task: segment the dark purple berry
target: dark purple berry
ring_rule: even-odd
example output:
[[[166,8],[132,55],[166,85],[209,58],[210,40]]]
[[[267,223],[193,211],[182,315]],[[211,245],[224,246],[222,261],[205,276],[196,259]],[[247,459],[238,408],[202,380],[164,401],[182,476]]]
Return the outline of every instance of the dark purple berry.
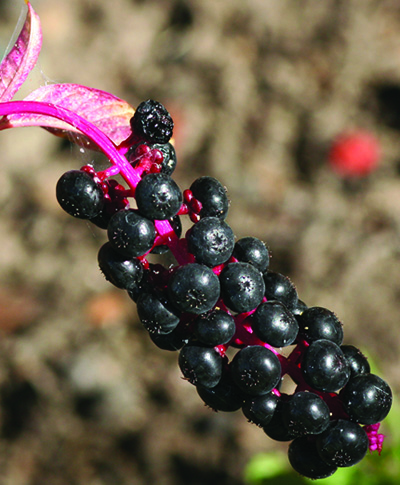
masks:
[[[266,394],[273,390],[279,383],[281,375],[281,366],[278,358],[272,351],[259,345],[245,347],[238,351],[232,361],[231,365],[232,377],[237,386],[244,392],[251,395],[259,395]]]
[[[177,214],[182,204],[182,194],[177,184],[170,176],[163,173],[152,173],[143,177],[136,188],[135,196],[138,209],[141,214],[145,217],[152,220],[163,220],[172,218]]]
[[[167,334],[173,331],[180,322],[179,315],[173,307],[169,304],[165,298],[160,295],[156,295],[155,293],[143,293],[138,297],[137,304],[137,309],[140,321],[150,334]]]
[[[234,233],[227,223],[215,217],[207,217],[196,223],[187,234],[188,247],[190,252],[194,255],[198,263],[213,267],[224,263],[229,259],[232,254],[234,243]]]
[[[321,433],[328,427],[330,420],[330,411],[328,406],[322,398],[311,392],[300,391],[296,393],[287,401],[283,403],[282,416],[284,424],[290,432],[297,436],[309,434],[315,435]]]
[[[120,253],[128,257],[135,257],[140,256],[148,252],[154,244],[156,234],[153,222],[142,216],[134,209],[122,210],[113,215],[109,223],[107,231],[109,240],[112,246]]]
[[[269,252],[267,248],[263,242],[259,239],[254,237],[244,237],[237,241],[234,248],[233,255],[239,261],[249,263],[256,267],[260,271],[263,273],[268,269],[269,263]]]
[[[370,366],[366,357],[362,353],[359,349],[351,345],[342,345],[341,348],[350,366],[351,378],[357,376],[355,375],[361,374],[370,373]]]
[[[263,426],[263,430],[267,436],[276,441],[284,442],[293,440],[296,436],[294,432],[290,431],[285,425],[283,419],[283,406],[284,402],[280,399],[278,399],[275,410],[272,416],[267,424]]]
[[[196,199],[201,202],[202,206],[200,213],[200,217],[216,217],[222,220],[226,218],[229,206],[229,201],[227,195],[226,190],[218,180],[212,177],[204,176],[195,180],[190,187],[190,189]]]
[[[222,366],[223,360],[220,354],[213,348],[197,344],[189,343],[182,348],[179,355],[179,366],[184,376],[191,384],[208,388],[214,388],[220,381],[222,374]]]
[[[130,290],[138,286],[143,276],[143,267],[140,261],[136,258],[126,258],[113,248],[113,247],[108,241],[100,249],[98,255],[98,260],[99,266],[106,279],[118,288]]]
[[[66,212],[74,217],[84,219],[90,219],[99,215],[103,209],[105,203],[104,194],[100,186],[95,182],[90,174],[82,170],[72,170],[63,174],[57,183],[56,190],[56,196],[60,205]]]
[[[333,392],[338,391],[346,385],[350,377],[350,367],[340,347],[330,340],[318,340],[311,343],[305,351],[302,363],[301,365],[305,381],[313,388],[320,391]]]
[[[248,263],[237,262],[228,264],[222,271],[220,275],[221,295],[225,304],[233,311],[239,313],[252,311],[260,304],[264,296],[264,282],[261,273],[255,267]]]
[[[220,296],[220,286],[218,278],[211,269],[206,266],[195,263],[192,263],[178,268],[172,275],[168,285],[168,294],[172,303],[181,311],[196,314],[200,314],[212,310]]]
[[[182,333],[179,330],[179,326],[167,334],[155,333],[149,333],[151,339],[154,344],[159,348],[163,350],[172,351],[176,351],[181,349],[184,345],[188,343],[188,339],[183,337]]]
[[[326,478],[334,474],[337,469],[335,465],[330,465],[323,460],[318,453],[315,441],[310,441],[306,435],[295,439],[289,446],[288,455],[289,461],[294,470],[300,474],[311,479],[319,479]]]
[[[252,317],[252,327],[256,335],[263,341],[274,347],[284,347],[292,344],[296,339],[299,327],[296,319],[281,302],[274,300],[270,300],[259,305]]]
[[[276,272],[268,271],[264,274],[265,291],[265,295],[268,300],[276,300],[280,301],[290,310],[296,308],[298,301],[297,291],[295,287],[291,281],[288,277]]]
[[[196,339],[205,344],[213,347],[224,344],[230,341],[234,335],[236,329],[235,322],[232,316],[222,310],[215,310],[210,313],[198,316],[195,321],[193,332]]]
[[[319,307],[308,307],[301,315],[297,317],[300,327],[301,336],[309,343],[316,340],[325,339],[333,342],[340,346],[343,341],[343,333],[342,324],[335,314],[331,311],[325,308]]]
[[[366,425],[378,423],[386,417],[390,410],[392,403],[392,393],[388,384],[381,378],[374,374],[359,374],[349,380],[347,384],[340,394],[345,410],[348,414],[351,420]]]
[[[275,412],[279,398],[272,392],[262,395],[250,397],[246,398],[242,406],[242,411],[246,418],[252,423],[260,427],[265,427],[271,420]]]
[[[340,467],[348,467],[354,465],[363,459],[367,452],[369,447],[369,440],[366,432],[362,427],[357,424],[347,420],[340,419],[330,423],[329,427],[321,434],[317,438],[316,443],[316,447],[319,455],[328,465]]]
[[[174,124],[170,115],[164,106],[158,102],[150,99],[139,104],[130,122],[133,133],[148,142],[166,144],[172,136]]]
[[[182,225],[181,221],[180,216],[176,215],[176,216],[169,220],[169,222],[177,238],[180,238],[182,233]],[[157,245],[159,246],[154,246],[152,250],[151,251],[152,254],[164,254],[169,251],[169,249],[168,245]]]
[[[241,392],[229,377],[223,374],[219,383],[214,387],[207,387],[197,386],[197,391],[200,397],[205,403],[207,405],[216,411],[231,412],[236,411],[241,408],[243,401],[243,395]]]

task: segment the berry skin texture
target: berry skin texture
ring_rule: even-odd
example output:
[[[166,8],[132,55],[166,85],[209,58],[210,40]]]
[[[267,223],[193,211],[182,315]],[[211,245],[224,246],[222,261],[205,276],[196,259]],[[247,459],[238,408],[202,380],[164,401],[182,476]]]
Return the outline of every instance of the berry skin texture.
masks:
[[[298,318],[301,336],[309,343],[316,340],[325,339],[333,342],[340,346],[343,341],[343,333],[342,324],[334,313],[326,308],[318,307],[309,307]]]
[[[139,260],[135,258],[128,259],[115,250],[109,242],[106,242],[100,249],[98,255],[98,260],[99,266],[106,279],[118,288],[130,290],[133,288],[138,286],[143,276],[143,267]]]
[[[172,136],[174,124],[170,115],[164,106],[158,102],[150,99],[139,104],[130,122],[133,133],[148,142],[164,144],[168,142]]]
[[[268,300],[276,300],[280,301],[290,310],[296,308],[298,303],[298,297],[296,288],[288,277],[276,272],[270,271],[264,272],[265,295]]]
[[[182,348],[179,355],[179,366],[185,378],[188,379],[191,384],[208,388],[214,388],[220,381],[222,374],[222,358],[218,352],[212,348],[196,344],[189,343]]]
[[[226,218],[229,207],[229,201],[225,189],[217,179],[208,176],[204,176],[195,180],[190,187],[190,190],[195,198],[202,203],[202,208],[199,214],[201,218],[206,217],[216,217],[222,220]]]
[[[279,398],[272,392],[271,393],[259,396],[250,397],[246,398],[242,406],[242,411],[246,418],[252,423],[260,427],[265,427],[271,420],[275,412]]]
[[[320,479],[329,477],[338,469],[335,465],[330,465],[323,460],[318,453],[316,445],[314,441],[310,441],[307,436],[303,436],[295,439],[289,446],[288,455],[289,461],[294,470],[300,474],[311,479]]]
[[[145,217],[152,220],[161,220],[170,219],[176,215],[182,204],[182,194],[176,182],[168,175],[161,173],[153,173],[144,176],[137,186],[135,194],[138,209],[141,214]]]
[[[156,234],[153,222],[143,217],[134,209],[122,210],[114,214],[110,220],[107,231],[109,240],[112,246],[120,253],[128,257],[135,257],[143,255],[149,251],[153,246]]]
[[[344,133],[338,136],[334,141],[330,149],[328,157],[329,163],[333,170],[339,175],[345,178],[358,178],[367,176],[377,168],[381,154],[380,146],[378,140],[369,132],[360,130],[350,133]]]
[[[63,174],[59,180],[56,187],[56,196],[60,205],[66,212],[74,217],[84,219],[90,219],[98,216],[103,209],[105,202],[103,192],[101,188],[88,173],[81,170],[72,170]]]
[[[301,366],[305,380],[313,389],[321,391],[332,392],[338,391],[346,385],[350,377],[350,367],[340,347],[333,342],[324,339],[312,342],[305,352]]]
[[[263,341],[274,347],[284,347],[290,345],[296,340],[299,328],[297,321],[294,317],[281,302],[274,300],[262,303],[258,306],[252,318],[252,327],[255,334]]]
[[[300,391],[296,393],[287,401],[283,403],[282,417],[285,425],[290,432],[297,436],[312,434],[316,435],[323,432],[328,427],[330,420],[330,411],[328,405],[318,396],[311,392]]]
[[[386,382],[378,376],[373,374],[359,374],[350,380],[340,394],[345,410],[348,414],[351,420],[363,424],[368,425],[378,423],[386,417],[390,410],[392,403],[392,393],[390,388]]]
[[[253,266],[247,263],[242,263],[238,262],[228,264],[222,271],[220,275],[221,293],[222,298],[225,304],[232,310],[239,313],[253,311],[261,302],[264,295],[264,284],[262,274]]]
[[[351,378],[357,375],[366,373],[370,373],[370,366],[366,357],[362,354],[360,350],[354,346],[350,345],[342,345],[341,348],[350,366]]]
[[[229,376],[223,374],[221,380],[216,386],[211,388],[199,386],[196,389],[201,399],[211,408],[216,411],[231,412],[239,410],[241,408],[243,401],[243,395],[237,387],[232,381]]]
[[[275,354],[267,348],[258,345],[246,347],[238,351],[231,363],[232,377],[237,386],[244,392],[251,395],[259,395],[266,394],[273,390],[279,383],[281,375],[281,366],[279,360]]]
[[[215,310],[208,314],[201,315],[196,319],[193,332],[195,337],[202,343],[213,347],[224,344],[230,341],[235,333],[236,328],[234,318],[224,311],[220,310]]]
[[[234,233],[228,224],[215,217],[208,217],[201,220],[193,226],[187,235],[188,246],[189,250],[195,257],[197,262],[212,267],[222,264],[230,258],[234,247]]]
[[[179,267],[172,275],[168,285],[168,294],[171,302],[181,311],[199,315],[212,309],[218,300],[220,295],[220,286],[218,278],[210,268],[196,263],[192,263]]]
[[[269,265],[269,252],[267,248],[263,242],[259,239],[254,237],[244,237],[237,241],[234,248],[233,255],[238,261],[250,263],[263,273],[268,269]]]
[[[367,434],[363,428],[357,424],[347,420],[341,419],[336,421],[331,422],[328,428],[321,434],[317,437],[316,446],[318,453],[323,460],[329,465],[340,467],[347,467],[352,466],[362,460],[368,451],[369,443]]]
[[[137,309],[140,321],[150,334],[167,334],[173,331],[179,323],[179,316],[164,298],[158,296],[152,293],[143,293],[138,297],[137,304]]]

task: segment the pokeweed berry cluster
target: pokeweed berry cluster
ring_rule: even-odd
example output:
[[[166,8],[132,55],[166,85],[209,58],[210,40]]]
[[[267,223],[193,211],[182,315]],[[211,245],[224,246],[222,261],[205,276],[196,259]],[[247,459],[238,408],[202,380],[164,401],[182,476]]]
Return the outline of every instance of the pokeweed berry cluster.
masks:
[[[176,153],[172,143],[173,121],[163,105],[151,99],[141,103],[136,111],[127,103],[109,93],[77,84],[47,84],[34,91],[21,101],[12,100],[37,61],[42,41],[40,18],[27,1],[27,17],[18,38],[0,65],[0,130],[23,126],[41,126],[62,137],[69,132],[79,135],[79,142],[103,152],[112,165],[100,172],[90,165],[66,172],[57,183],[56,196],[62,208],[74,217],[88,220],[107,231],[108,241],[99,249],[98,262],[104,277],[117,287],[125,290],[136,303],[139,317],[153,342],[162,349],[179,352],[179,365],[185,379],[195,386],[200,398],[213,410],[230,412],[241,409],[248,420],[261,427],[270,438],[280,441],[290,441],[288,456],[293,469],[306,477],[321,478],[332,475],[338,467],[347,467],[357,463],[370,451],[382,449],[383,435],[379,433],[380,422],[387,416],[392,403],[392,394],[387,382],[371,372],[367,360],[355,346],[343,345],[342,324],[332,311],[319,307],[309,307],[298,298],[297,290],[288,277],[269,269],[269,250],[261,240],[250,236],[236,240],[233,231],[225,221],[229,206],[226,190],[217,179],[206,176],[196,179],[188,190],[182,192],[171,176],[176,166]],[[170,251],[178,264],[172,267],[149,263],[149,253],[159,254]],[[293,380],[295,387],[293,394],[283,392],[282,381],[286,376]],[[188,216],[193,224],[182,238],[181,216]],[[114,178],[121,175],[127,187]]]
[[[179,366],[185,379],[195,386],[201,399],[214,410],[230,412],[241,409],[248,420],[261,427],[271,439],[291,442],[288,453],[290,464],[302,475],[315,479],[330,476],[338,468],[357,464],[371,448],[381,450],[383,436],[378,433],[379,423],[389,412],[392,401],[391,389],[383,379],[371,373],[367,359],[355,346],[343,345],[342,323],[332,311],[321,307],[309,307],[299,298],[295,287],[288,277],[269,269],[269,250],[259,238],[246,237],[236,240],[232,229],[225,221],[229,206],[226,190],[218,180],[207,176],[199,177],[183,194],[171,176],[176,166],[176,154],[171,142],[173,122],[164,106],[150,99],[140,104],[130,122],[135,141],[125,154],[132,170],[140,177],[134,190],[125,188],[103,172],[97,172],[90,166],[66,172],[57,183],[56,194],[61,207],[72,216],[88,220],[107,230],[108,240],[99,250],[98,263],[106,279],[119,288],[125,289],[136,304],[140,320],[153,342],[162,349],[179,352]],[[170,250],[179,262],[172,268],[148,262],[148,254],[159,254]],[[283,376],[289,376],[297,385],[291,395],[279,391]],[[193,223],[183,239],[180,217],[188,215]],[[288,356],[281,355],[280,349],[294,345]],[[229,347],[237,350],[230,361],[226,353]],[[161,220],[169,226],[167,233],[160,230]],[[136,208],[130,206],[129,198],[135,198]]]

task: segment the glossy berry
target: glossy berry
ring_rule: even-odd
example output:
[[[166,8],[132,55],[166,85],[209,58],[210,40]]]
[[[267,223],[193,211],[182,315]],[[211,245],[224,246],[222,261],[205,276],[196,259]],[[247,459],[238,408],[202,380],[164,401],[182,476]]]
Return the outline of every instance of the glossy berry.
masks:
[[[208,217],[202,219],[193,226],[187,235],[188,247],[189,251],[194,255],[198,263],[213,267],[226,262],[230,257],[232,253],[234,245],[234,233],[227,223],[215,217]]]
[[[154,220],[162,220],[169,219],[175,216],[179,210],[182,204],[182,194],[176,182],[168,175],[161,173],[152,173],[143,177],[141,181],[137,184],[135,195],[137,206],[140,213],[146,218]]]
[[[176,351],[181,349],[184,345],[188,343],[188,339],[183,336],[181,332],[178,331],[180,327],[176,327],[175,329],[170,332],[166,334],[158,333],[149,333],[151,339],[154,344],[159,348],[163,350],[172,351]]]
[[[233,255],[238,261],[250,263],[254,266],[260,271],[264,273],[269,267],[269,252],[267,248],[263,242],[259,239],[254,237],[244,237],[237,241],[234,248]]]
[[[283,420],[283,411],[284,403],[282,399],[278,399],[275,410],[272,417],[267,424],[263,426],[263,430],[267,436],[276,441],[284,442],[293,440],[296,436],[295,433],[287,428]]]
[[[261,303],[257,308],[253,315],[251,320],[254,333],[263,341],[274,347],[284,347],[292,344],[296,339],[298,333],[299,327],[296,319],[281,302],[274,300],[270,300],[267,302]]]
[[[362,353],[359,349],[354,346],[350,345],[342,345],[341,348],[350,366],[351,376],[352,378],[359,374],[370,373],[370,366],[366,357]]]
[[[363,459],[368,450],[369,442],[366,431],[359,425],[348,420],[340,419],[330,423],[329,427],[321,434],[317,437],[316,444],[317,451],[321,458],[329,465],[340,467],[346,467],[354,465]]]
[[[246,347],[238,351],[232,361],[231,365],[232,377],[237,386],[244,392],[251,395],[258,395],[267,394],[278,385],[281,375],[281,368],[279,360],[275,354],[270,350],[258,345]]]
[[[215,310],[210,313],[199,316],[195,321],[193,332],[196,339],[205,344],[213,347],[224,344],[230,341],[234,335],[236,328],[234,319],[227,312],[220,310]]]
[[[252,423],[260,427],[265,427],[271,420],[275,412],[279,398],[272,392],[262,395],[250,397],[246,398],[242,406],[242,411],[246,418]]]
[[[283,403],[282,414],[283,421],[288,430],[296,436],[311,434],[315,435],[321,433],[328,427],[330,420],[330,411],[328,406],[322,398],[311,392],[300,391],[296,393],[287,401]]]
[[[178,268],[172,275],[168,285],[168,294],[172,303],[181,311],[196,314],[200,314],[211,310],[219,299],[220,293],[220,286],[218,278],[210,268],[196,263],[192,263]]]
[[[208,388],[214,388],[220,381],[222,374],[222,356],[213,348],[197,344],[189,343],[182,348],[179,355],[179,366],[184,376],[191,384]]]
[[[228,264],[222,271],[220,275],[221,293],[222,298],[227,307],[237,313],[248,312],[256,308],[261,302],[264,296],[264,284],[262,274],[253,266],[248,263],[242,263],[238,262]]]
[[[318,340],[311,343],[309,347],[305,350],[302,365],[301,365],[305,381],[315,390],[330,392],[334,392],[340,390],[348,382],[350,375],[350,367],[340,347],[333,342],[328,340]]]
[[[140,256],[148,252],[154,244],[156,234],[153,222],[139,214],[137,210],[131,209],[126,210],[122,210],[113,215],[109,223],[107,231],[109,240],[112,246],[120,253],[128,257],[135,257]]]
[[[319,479],[326,478],[334,474],[338,467],[329,464],[321,458],[317,450],[315,441],[310,441],[307,436],[297,438],[289,445],[288,455],[289,461],[294,470],[300,474],[311,479]]]
[[[325,308],[319,307],[308,307],[298,318],[301,336],[309,343],[313,341],[323,339],[330,340],[340,346],[343,341],[343,333],[342,324],[335,314],[331,311]]]
[[[143,267],[140,261],[136,258],[126,258],[113,248],[113,247],[108,241],[100,249],[98,253],[98,260],[99,266],[106,279],[118,288],[130,290],[138,286],[143,276]]]
[[[328,156],[329,162],[334,171],[338,173],[340,176],[354,178],[367,176],[377,168],[380,158],[380,148],[379,143],[372,133],[360,130],[353,132],[340,134],[335,140],[332,145]]]
[[[140,321],[149,333],[154,334],[167,334],[173,331],[179,323],[179,313],[169,304],[165,298],[160,295],[157,295],[153,293],[143,293],[138,297],[137,304],[137,309]]]
[[[243,401],[243,395],[241,392],[233,382],[230,377],[223,374],[219,383],[214,387],[207,387],[197,386],[197,391],[200,397],[205,403],[207,405],[216,411],[231,412],[236,411],[241,408]]]
[[[170,115],[164,106],[158,102],[150,99],[139,104],[130,122],[133,133],[141,138],[145,141],[164,144],[168,142],[172,136],[174,124]]]
[[[359,374],[351,379],[340,394],[345,410],[348,414],[351,420],[359,423],[368,425],[377,423],[383,420],[389,412],[392,404],[392,393],[390,388],[384,380],[375,374]]]
[[[222,220],[226,218],[229,206],[229,202],[226,191],[222,184],[215,178],[207,176],[203,176],[195,180],[190,187],[190,190],[195,198],[202,203],[202,208],[199,214],[201,218],[206,217],[216,217]]]
[[[264,275],[265,291],[265,295],[268,300],[276,300],[280,301],[290,310],[296,308],[298,301],[298,297],[297,292],[295,287],[291,281],[288,277],[276,272],[268,271]]]
[[[93,179],[91,175],[84,171],[80,170],[72,170],[63,174],[57,183],[56,190],[56,196],[60,205],[66,212],[74,217],[84,219],[90,219],[99,215],[103,209],[105,203],[104,194],[101,188]]]

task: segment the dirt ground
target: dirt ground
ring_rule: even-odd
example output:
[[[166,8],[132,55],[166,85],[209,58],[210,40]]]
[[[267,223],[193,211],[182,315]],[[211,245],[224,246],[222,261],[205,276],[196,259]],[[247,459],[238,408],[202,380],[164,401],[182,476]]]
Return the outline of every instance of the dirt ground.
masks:
[[[149,97],[163,102],[174,116],[178,166],[174,178],[184,190],[200,175],[213,175],[228,187],[231,206],[227,221],[238,237],[253,235],[265,240],[272,253],[272,269],[290,276],[306,304],[333,309],[344,323],[345,341],[364,349],[397,394],[400,390],[400,339],[398,330],[400,293],[400,3],[392,0],[219,0],[112,0],[31,0],[42,21],[44,40],[39,66],[28,80],[24,93],[48,82],[74,82],[109,91],[135,106]],[[0,481],[1,485],[142,485],[242,484],[245,465],[255,453],[287,447],[273,443],[262,431],[248,424],[241,413],[215,413],[204,406],[193,387],[182,379],[177,364],[177,355],[154,347],[138,321],[134,302],[104,280],[97,267],[97,251],[106,239],[103,231],[63,213],[55,199],[55,183],[64,171],[92,162],[103,163],[98,154],[77,148],[35,127],[1,132],[0,217]],[[372,131],[382,146],[381,166],[369,178],[345,184],[327,165],[327,148],[339,132],[360,128]],[[15,0],[0,0],[0,50],[4,52],[24,2]]]

